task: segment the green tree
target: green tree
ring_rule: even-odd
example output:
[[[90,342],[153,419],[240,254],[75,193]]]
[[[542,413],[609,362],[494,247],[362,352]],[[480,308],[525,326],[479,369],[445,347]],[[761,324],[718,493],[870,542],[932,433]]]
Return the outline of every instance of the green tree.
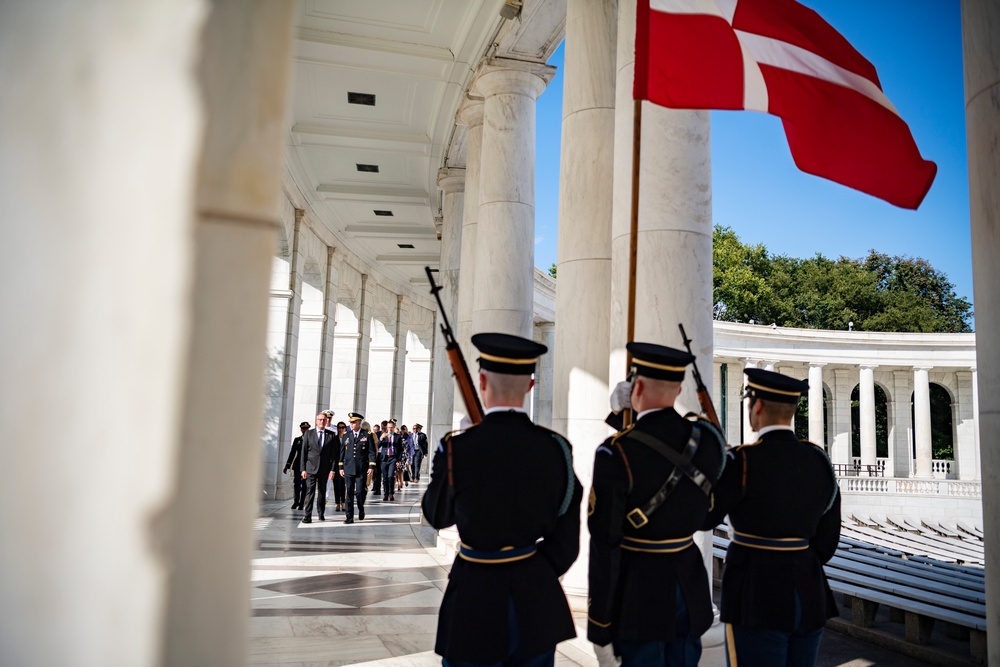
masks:
[[[557,278],[557,266],[554,262],[549,268],[548,271],[549,275],[553,278]]]
[[[956,295],[953,284],[925,260],[888,255],[871,250],[865,259],[841,258],[834,260],[820,254],[808,259],[772,256],[762,244],[746,245],[729,227],[716,226],[713,236],[713,278],[714,318],[727,321],[770,323],[791,327],[844,330],[853,322],[853,329],[870,331],[957,332],[970,331],[971,303]]]

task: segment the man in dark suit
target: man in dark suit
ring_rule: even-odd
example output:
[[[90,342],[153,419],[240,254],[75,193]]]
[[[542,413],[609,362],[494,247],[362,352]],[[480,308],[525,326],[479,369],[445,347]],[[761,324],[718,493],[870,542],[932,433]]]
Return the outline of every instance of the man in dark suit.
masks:
[[[332,479],[332,471],[337,454],[336,436],[325,430],[330,418],[322,412],[316,416],[316,427],[303,435],[302,454],[302,477],[306,483],[306,499],[304,523],[311,523],[312,508],[315,500],[319,521],[325,521],[326,488],[329,480]]]
[[[760,436],[755,443],[740,445],[728,452],[725,470],[713,493],[714,505],[702,527],[713,528],[728,513],[733,536],[727,552],[722,588],[721,620],[726,623],[727,650],[740,666],[781,665],[808,667],[815,663],[823,627],[828,618],[839,615],[822,567],[836,552],[841,528],[840,493],[832,467],[823,447],[797,438],[792,426],[799,396],[808,389],[808,382],[760,369],[746,369],[748,406],[751,426]]]
[[[588,637],[595,645],[599,658],[610,657],[609,643],[625,667],[644,665],[695,667],[701,655],[701,636],[713,622],[711,591],[701,553],[693,540],[709,510],[711,489],[724,469],[724,438],[706,419],[682,417],[673,407],[682,387],[686,367],[695,360],[690,353],[656,344],[631,342],[626,346],[633,359],[625,406],[636,411],[636,423],[608,439],[596,450],[588,513],[590,536]]]
[[[480,351],[479,387],[486,413],[482,423],[444,437],[433,459],[431,480],[422,501],[423,514],[437,530],[456,523],[461,539],[460,553],[453,563],[440,611],[435,650],[448,664],[475,665],[553,665],[555,644],[576,635],[570,610],[558,578],[566,572],[578,554],[582,489],[573,471],[570,445],[561,435],[532,423],[523,406],[533,383],[531,375],[545,346],[527,339],[505,334],[476,334],[471,341]],[[517,493],[510,493],[511,480],[516,480]]]
[[[414,451],[412,466],[413,482],[419,482],[423,458],[427,456],[428,450],[428,444],[427,435],[422,432],[422,425],[418,423],[413,425]]]
[[[305,434],[312,426],[307,422],[301,422],[300,427],[302,435],[294,439],[285,465],[283,471],[287,475],[291,468],[294,491],[294,495],[292,509],[303,509],[303,505],[305,497],[305,481],[301,475],[302,462],[301,455],[303,438]]]
[[[345,479],[346,503],[346,517],[343,523],[354,524],[354,503],[357,499],[358,513],[358,520],[365,519],[364,503],[366,495],[366,482],[372,478],[375,467],[374,457],[375,445],[372,435],[361,427],[364,416],[352,411],[349,415],[350,427],[340,441],[340,450],[338,458],[339,474]]]
[[[403,453],[403,444],[401,435],[396,429],[396,419],[390,419],[385,422],[386,427],[379,444],[379,450],[381,458],[383,501],[394,501],[394,491],[396,487],[396,465]]]

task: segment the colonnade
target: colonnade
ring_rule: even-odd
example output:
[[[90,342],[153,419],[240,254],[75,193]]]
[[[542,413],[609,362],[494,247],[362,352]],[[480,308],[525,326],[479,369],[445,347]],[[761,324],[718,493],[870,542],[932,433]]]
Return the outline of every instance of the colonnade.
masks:
[[[308,209],[295,207],[301,199],[293,184],[286,180],[279,224],[279,242],[272,266],[265,387],[266,399],[263,430],[264,498],[281,499],[289,497],[292,483],[282,471],[292,439],[299,435],[298,423],[312,421],[319,410],[332,409],[335,413],[334,422],[344,420],[349,411],[357,411],[374,421],[394,417],[407,424],[429,424],[431,393],[435,310],[427,298],[416,301],[409,289],[403,290],[354,255],[338,248],[328,230],[313,221]],[[451,387],[447,377],[436,386]]]

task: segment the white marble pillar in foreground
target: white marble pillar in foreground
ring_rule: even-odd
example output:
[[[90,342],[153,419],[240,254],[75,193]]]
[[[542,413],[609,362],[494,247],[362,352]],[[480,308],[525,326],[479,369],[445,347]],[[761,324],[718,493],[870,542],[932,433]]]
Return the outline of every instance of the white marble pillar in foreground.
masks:
[[[452,327],[456,327],[455,317],[459,286],[459,269],[462,245],[463,218],[467,169],[446,168],[439,170],[437,183],[443,193],[443,201],[440,234],[441,246],[440,251],[439,270],[435,278],[442,289],[439,293]],[[427,431],[429,440],[435,443],[453,428],[455,417],[455,385],[440,326],[443,322],[440,312],[437,316],[434,337],[434,358],[432,407],[430,427]]]
[[[641,166],[639,177],[638,258],[635,268],[636,284],[635,339],[678,347],[683,344],[677,325],[683,322],[707,385],[712,383],[711,365],[713,360],[712,293],[712,192],[709,112],[665,109],[645,102],[642,109]],[[612,321],[611,332],[612,364],[609,377],[620,377],[624,372],[624,349],[627,333],[631,188],[634,104],[632,99],[636,0],[620,0],[618,18],[615,142],[614,210],[612,232]],[[691,407],[698,405],[693,381],[689,373],[679,402]],[[711,573],[711,538],[704,532],[697,537],[707,569]]]
[[[932,466],[932,442],[928,367],[914,367],[914,390],[913,394],[914,410],[915,468],[914,478],[929,479],[933,477]]]
[[[824,363],[811,363],[808,372],[808,437],[810,441],[821,446],[826,446],[824,435],[825,409],[823,395],[823,374],[822,370]]]
[[[861,365],[860,370],[859,408],[860,442],[861,465],[874,465],[876,461],[876,428],[874,371],[875,365]]]
[[[481,70],[474,84],[476,91],[484,97],[481,167],[479,182],[479,220],[476,238],[474,293],[472,308],[472,332],[503,332],[528,338],[532,337],[534,280],[534,240],[535,116],[536,100],[554,74],[554,67],[507,59],[491,59]]]
[[[5,665],[237,665],[246,663],[247,598],[254,541],[252,526],[261,492],[260,442],[269,281],[277,231],[283,148],[287,133],[285,98],[292,56],[292,3],[105,0],[86,4],[3,3],[0,35],[4,51],[0,88],[6,92],[0,100],[0,216],[5,224],[0,248],[0,312],[4,321],[0,354],[0,453],[5,461],[22,460],[45,426],[70,425],[67,437],[47,437],[41,450],[62,469],[57,493],[26,512],[23,499],[39,497],[39,473],[31,462],[0,486],[0,645]]]
[[[997,563],[1000,558],[1000,447],[995,446],[1000,440],[1000,187],[1000,99],[1000,3],[995,0],[962,0],[963,57],[965,80],[966,125],[969,166],[970,209],[976,327],[977,364],[985,545],[987,562]],[[988,567],[986,573],[988,664],[1000,664],[1000,568]]]
[[[477,248],[480,194],[479,189],[481,167],[484,105],[481,99],[466,97],[458,113],[458,121],[467,126],[466,157],[466,176],[462,218],[462,228],[460,236],[459,271],[460,278],[457,289],[455,315],[449,314],[459,344],[468,363],[473,364],[475,350],[471,345],[473,310],[475,299],[477,260],[476,256]],[[453,427],[457,427],[466,411],[458,395],[453,403],[455,412]]]
[[[611,308],[611,236],[614,178],[617,10],[615,3],[604,0],[581,0],[568,3],[564,71],[556,309],[555,342],[551,355],[554,362],[553,428],[573,442],[576,473],[585,489],[590,489],[594,452],[610,431],[603,421],[609,409],[609,385],[624,378],[624,368],[619,368],[612,382],[608,381]],[[573,595],[586,596],[589,534],[586,529],[586,502],[582,507],[581,556],[564,578],[564,588]]]

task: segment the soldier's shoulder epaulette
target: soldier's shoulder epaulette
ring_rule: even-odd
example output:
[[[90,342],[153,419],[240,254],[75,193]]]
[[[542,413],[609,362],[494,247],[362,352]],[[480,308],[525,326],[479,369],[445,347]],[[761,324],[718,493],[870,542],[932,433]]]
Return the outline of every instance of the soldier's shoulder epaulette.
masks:
[[[635,422],[621,431],[611,436],[609,444],[614,444],[620,439],[627,435],[629,432],[635,428]]]
[[[760,444],[763,441],[759,439],[754,442],[750,443],[746,443],[735,446],[732,451],[743,450],[741,449],[753,447]]]

